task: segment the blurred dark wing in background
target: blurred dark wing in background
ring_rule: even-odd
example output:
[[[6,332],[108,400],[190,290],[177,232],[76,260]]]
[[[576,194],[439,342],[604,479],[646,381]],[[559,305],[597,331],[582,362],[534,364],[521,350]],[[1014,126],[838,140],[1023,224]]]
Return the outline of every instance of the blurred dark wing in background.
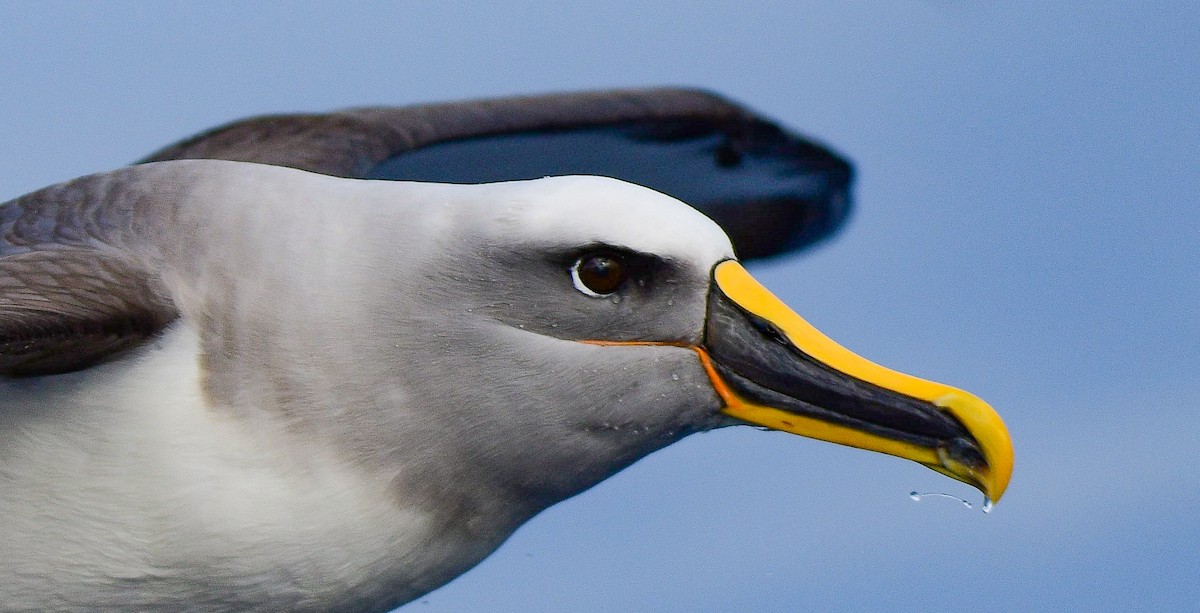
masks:
[[[712,217],[728,232],[741,259],[753,259],[794,252],[832,235],[845,221],[850,210],[851,165],[824,145],[787,131],[742,106],[701,90],[663,88],[588,92],[397,107],[364,108],[323,114],[283,115],[252,118],[219,127],[156,152],[140,162],[193,158],[229,159],[287,166],[326,174],[356,178],[474,183],[537,178],[550,175],[585,174],[614,177],[659,190],[686,202]]]

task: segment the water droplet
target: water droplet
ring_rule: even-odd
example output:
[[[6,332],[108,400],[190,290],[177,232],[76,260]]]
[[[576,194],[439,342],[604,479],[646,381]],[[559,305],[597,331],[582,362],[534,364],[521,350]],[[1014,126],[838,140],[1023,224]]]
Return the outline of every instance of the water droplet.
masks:
[[[989,498],[985,497],[984,502],[981,508],[983,513],[989,513],[993,510],[994,502]]]
[[[974,508],[970,502],[956,496],[944,493],[931,492],[927,493],[919,493],[914,491],[909,494],[911,499],[919,502],[922,498],[931,497],[942,497],[951,499],[962,503],[968,509]]]

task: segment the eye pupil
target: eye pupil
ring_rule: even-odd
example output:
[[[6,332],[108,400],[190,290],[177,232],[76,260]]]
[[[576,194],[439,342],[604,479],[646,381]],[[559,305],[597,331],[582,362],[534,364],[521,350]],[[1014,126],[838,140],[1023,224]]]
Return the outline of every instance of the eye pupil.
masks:
[[[600,295],[609,294],[617,290],[626,279],[627,275],[624,264],[619,258],[609,255],[593,255],[580,258],[575,269],[578,280],[590,292]]]

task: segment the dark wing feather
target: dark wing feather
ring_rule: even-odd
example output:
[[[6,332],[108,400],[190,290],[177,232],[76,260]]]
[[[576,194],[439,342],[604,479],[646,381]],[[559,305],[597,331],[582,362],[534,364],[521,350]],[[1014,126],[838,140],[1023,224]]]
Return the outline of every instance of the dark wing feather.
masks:
[[[620,178],[674,195],[708,214],[726,229],[743,260],[795,251],[831,235],[847,219],[852,170],[848,162],[824,146],[783,129],[743,107],[704,91],[663,88],[533,96],[390,108],[369,108],[314,115],[289,115],[253,118],[222,126],[161,150],[142,161],[194,158],[214,158],[275,164],[344,177],[472,183],[533,178],[561,174],[593,174]]]
[[[27,376],[66,372],[89,366],[149,338],[176,315],[169,304],[156,298],[156,287],[145,274],[117,258],[99,257],[96,252],[72,249],[25,253],[0,259],[0,376]]]
[[[145,201],[131,170],[87,177],[36,192],[0,205],[0,377],[32,376],[69,372],[97,363],[148,338],[178,315],[157,279],[124,244],[154,219],[154,215],[135,216],[137,205]]]

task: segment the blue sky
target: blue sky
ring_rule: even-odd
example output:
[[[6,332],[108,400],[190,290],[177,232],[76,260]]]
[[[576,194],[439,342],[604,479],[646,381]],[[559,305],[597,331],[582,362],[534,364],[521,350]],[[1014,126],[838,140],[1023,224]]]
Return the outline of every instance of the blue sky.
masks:
[[[914,464],[776,433],[732,429],[691,437],[534,519],[483,565],[409,607],[412,611],[662,611],[1192,609],[1200,599],[1200,546],[1197,403],[1193,390],[1200,375],[1200,164],[1200,6],[1194,3],[890,2],[635,3],[622,0],[603,3],[517,2],[454,6],[444,3],[175,4],[18,2],[0,5],[0,141],[8,152],[0,169],[0,200],[82,174],[117,167],[195,131],[248,115],[616,86],[679,84],[715,89],[834,146],[857,163],[856,214],[839,238],[809,253],[755,267],[760,279],[831,336],[872,360],[978,392],[1005,416],[1016,444],[1016,471],[1007,498],[988,516],[943,499],[912,502],[910,490],[947,492],[977,500],[975,492]]]

